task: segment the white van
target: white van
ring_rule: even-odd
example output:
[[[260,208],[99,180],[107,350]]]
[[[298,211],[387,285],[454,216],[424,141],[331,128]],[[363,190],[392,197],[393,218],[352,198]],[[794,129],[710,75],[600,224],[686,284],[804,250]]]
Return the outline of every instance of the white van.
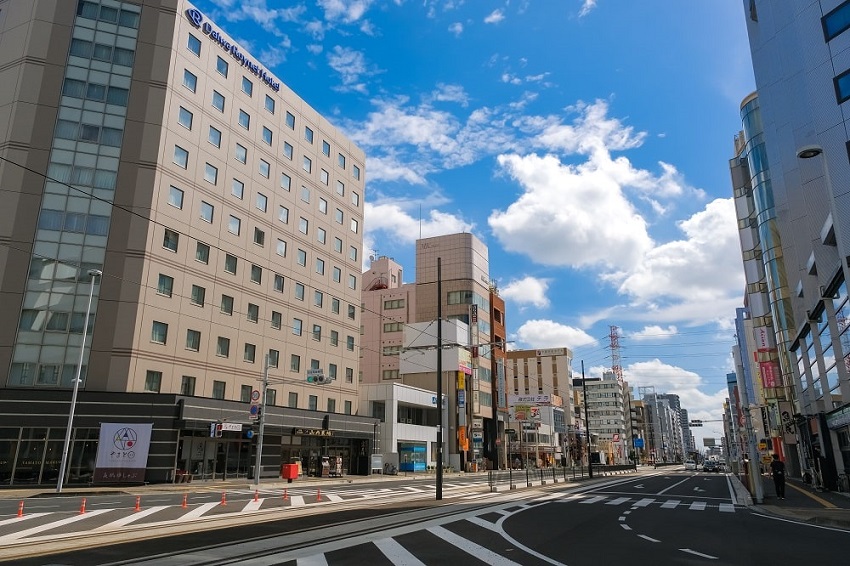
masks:
[[[696,464],[695,460],[687,459],[684,464],[686,472],[687,471],[695,471],[696,469]]]

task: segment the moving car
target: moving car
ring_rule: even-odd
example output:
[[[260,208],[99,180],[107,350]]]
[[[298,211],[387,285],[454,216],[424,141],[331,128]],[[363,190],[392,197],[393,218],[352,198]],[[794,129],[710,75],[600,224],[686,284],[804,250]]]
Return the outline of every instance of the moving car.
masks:
[[[686,460],[684,464],[686,472],[687,471],[695,471],[696,469],[696,462],[693,460],[688,459],[690,460]]]
[[[716,473],[720,471],[719,466],[717,462],[713,460],[706,460],[703,465],[703,472],[714,472]]]

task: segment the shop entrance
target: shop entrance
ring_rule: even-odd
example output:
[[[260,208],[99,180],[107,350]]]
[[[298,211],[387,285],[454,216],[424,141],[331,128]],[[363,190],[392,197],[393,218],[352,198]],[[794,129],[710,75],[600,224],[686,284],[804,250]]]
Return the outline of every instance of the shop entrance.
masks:
[[[194,480],[202,480],[247,478],[253,465],[252,456],[252,443],[246,439],[192,437],[186,436],[181,441],[176,476],[189,476]]]

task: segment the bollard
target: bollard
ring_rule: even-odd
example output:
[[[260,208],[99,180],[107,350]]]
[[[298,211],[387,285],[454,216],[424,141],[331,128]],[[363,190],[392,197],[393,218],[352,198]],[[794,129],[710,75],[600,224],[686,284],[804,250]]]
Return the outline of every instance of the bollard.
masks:
[[[223,491],[222,494],[220,506],[225,506],[227,505],[226,498],[226,492]]]
[[[140,511],[140,501],[141,497],[137,495],[134,510],[136,512]]]
[[[25,501],[21,500],[18,507],[17,517],[23,517],[24,513],[23,514],[24,506],[24,502]]]
[[[184,493],[181,506],[183,509],[187,508],[187,504],[188,494],[186,493]]]
[[[258,494],[258,490],[255,490],[253,502],[258,502],[259,500]]]
[[[288,498],[287,488],[285,488],[283,494],[283,500],[287,500]]]
[[[84,514],[86,511],[86,498],[82,498],[82,500],[80,510],[80,514]]]

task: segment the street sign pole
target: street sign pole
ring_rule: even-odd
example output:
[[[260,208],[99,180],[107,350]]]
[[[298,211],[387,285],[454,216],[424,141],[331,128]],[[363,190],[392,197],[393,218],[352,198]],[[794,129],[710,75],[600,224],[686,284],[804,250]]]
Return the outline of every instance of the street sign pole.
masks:
[[[266,399],[269,377],[269,355],[266,354],[264,360],[264,371],[261,398],[261,402],[259,411],[258,434],[256,456],[254,470],[254,480],[253,482],[255,486],[259,485],[263,444],[263,439],[265,420],[265,411]]]

